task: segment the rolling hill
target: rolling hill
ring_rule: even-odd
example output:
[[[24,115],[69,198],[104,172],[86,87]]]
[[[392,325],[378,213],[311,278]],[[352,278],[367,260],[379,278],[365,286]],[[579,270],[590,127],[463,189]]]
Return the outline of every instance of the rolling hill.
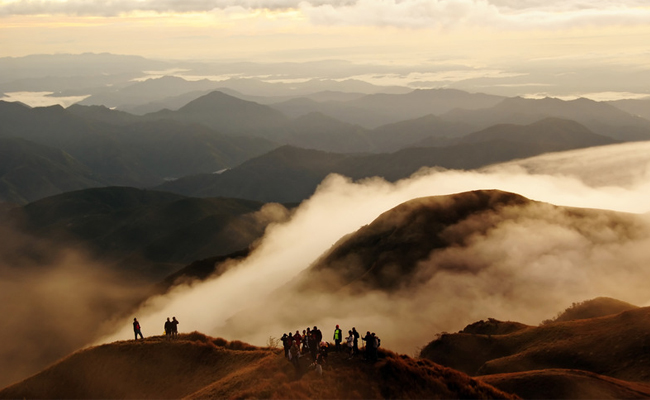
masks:
[[[549,323],[539,326],[526,326],[514,332],[499,334],[483,334],[479,332],[461,332],[454,334],[444,334],[422,349],[420,356],[465,372],[473,376],[521,372],[548,369],[559,369],[582,370],[627,381],[650,382],[650,375],[649,371],[650,357],[646,356],[647,345],[644,334],[649,326],[650,307],[629,310],[615,314],[585,319]]]
[[[13,219],[17,221],[25,232],[40,237],[56,238],[63,243],[81,245],[97,257],[113,264],[115,268],[137,276],[144,276],[152,283],[161,279],[194,261],[230,253],[244,249],[262,235],[266,226],[273,219],[264,218],[261,202],[221,198],[196,199],[168,193],[122,187],[106,187],[66,193],[37,201],[13,211]]]
[[[463,398],[516,398],[457,371],[439,366],[426,360],[416,360],[387,351],[383,351],[378,362],[373,365],[357,359],[349,360],[338,353],[330,353],[322,377],[308,369],[307,357],[301,359],[302,374],[297,374],[280,350],[254,347],[238,341],[228,342],[222,339],[215,339],[195,332],[179,335],[177,340],[170,341],[160,336],[149,337],[143,340],[117,342],[89,348],[73,354],[34,376],[0,391],[0,398],[186,398],[195,399],[250,398],[423,398],[440,399]]]

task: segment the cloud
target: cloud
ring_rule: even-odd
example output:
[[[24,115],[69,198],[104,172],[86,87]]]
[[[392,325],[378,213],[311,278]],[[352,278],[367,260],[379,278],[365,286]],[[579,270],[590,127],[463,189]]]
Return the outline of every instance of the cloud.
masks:
[[[0,332],[0,388],[35,373],[60,358],[90,343],[101,334],[112,331],[111,317],[122,315],[145,297],[146,293],[136,280],[121,278],[104,266],[94,261],[82,251],[23,234],[9,227],[6,221],[0,227],[0,308],[4,327]]]
[[[437,332],[455,330],[478,319],[490,317],[521,320],[533,324],[550,317],[573,302],[599,296],[608,296],[638,304],[649,301],[642,284],[650,277],[643,267],[650,261],[646,249],[650,241],[650,225],[646,218],[620,217],[579,218],[578,214],[568,216],[548,205],[535,206],[498,215],[497,222],[488,234],[474,236],[461,248],[452,248],[432,254],[422,265],[423,283],[419,289],[390,294],[371,290],[362,296],[302,292],[296,293],[287,285],[323,255],[341,238],[372,222],[380,214],[406,201],[419,197],[449,194],[479,189],[501,189],[553,204],[643,213],[649,211],[650,180],[644,172],[650,160],[650,143],[636,143],[626,146],[613,146],[597,149],[598,157],[585,152],[554,162],[571,163],[573,173],[550,167],[543,173],[528,172],[524,167],[509,165],[478,172],[424,170],[409,179],[394,183],[373,179],[355,183],[334,174],[326,179],[313,197],[301,204],[288,222],[272,226],[251,256],[219,278],[177,289],[171,294],[152,299],[136,313],[147,335],[158,334],[166,317],[177,316],[182,331],[198,330],[209,334],[264,345],[269,337],[315,325],[328,328],[338,324],[376,331],[389,348],[409,352],[431,340]],[[608,180],[604,176],[594,185],[583,182],[598,161],[607,162],[606,152],[620,164],[606,166],[621,171]],[[433,267],[455,263],[475,266],[476,274],[469,276],[444,267],[434,276],[426,275]],[[128,339],[132,336],[129,319],[125,319],[117,331],[101,341]],[[628,178],[622,186],[617,183],[627,172]],[[547,164],[553,164],[553,155],[548,155]],[[470,229],[461,224],[453,229]]]
[[[619,1],[602,1],[587,2],[575,0],[545,2],[534,0],[525,1],[503,0],[345,0],[333,1],[305,0],[196,0],[192,1],[174,0],[99,0],[95,1],[75,0],[60,1],[50,0],[19,0],[0,2],[0,15],[38,15],[117,16],[140,11],[162,13],[206,13],[216,10],[236,9],[241,10],[299,10],[313,23],[322,25],[369,26],[389,26],[403,28],[429,28],[488,27],[511,29],[558,29],[579,26],[613,26],[646,25],[650,20],[650,8],[643,2],[635,0]]]

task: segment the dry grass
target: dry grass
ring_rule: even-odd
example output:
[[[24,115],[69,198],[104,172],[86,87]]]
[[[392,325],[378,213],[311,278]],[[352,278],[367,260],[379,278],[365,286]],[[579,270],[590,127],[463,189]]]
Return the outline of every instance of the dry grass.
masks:
[[[518,373],[490,375],[478,378],[482,381],[509,392],[517,394],[526,399],[540,398],[547,399],[629,399],[650,398],[650,385],[646,384],[629,382],[591,373],[586,371],[549,369],[538,371],[530,371]]]
[[[647,334],[650,330],[650,308],[638,308],[614,315],[571,321],[550,323],[537,327],[529,327],[504,335],[488,335],[463,333],[443,335],[422,350],[421,355],[433,361],[465,372],[471,375],[487,375],[558,369],[585,371],[626,381],[650,383],[650,339]],[[576,377],[576,384],[588,381],[585,377],[577,379],[575,373],[561,377],[567,382]],[[599,378],[598,384],[603,385],[612,383],[605,378]],[[589,376],[590,381],[595,382],[593,376]],[[481,378],[488,382],[493,382],[488,378]],[[550,379],[550,374],[543,377]],[[586,383],[581,388],[587,388]]]
[[[301,373],[297,373],[293,366],[285,359],[281,350],[259,348],[240,342],[213,338],[194,332],[170,341],[158,336],[143,340],[117,342],[79,351],[33,377],[0,391],[0,398],[157,398],[232,399],[265,398],[271,399],[336,398],[357,399],[406,398],[513,398],[506,393],[457,371],[437,365],[427,360],[416,360],[383,350],[377,363],[372,364],[356,358],[350,360],[345,354],[331,353],[321,377],[310,366],[306,356],[301,359]]]

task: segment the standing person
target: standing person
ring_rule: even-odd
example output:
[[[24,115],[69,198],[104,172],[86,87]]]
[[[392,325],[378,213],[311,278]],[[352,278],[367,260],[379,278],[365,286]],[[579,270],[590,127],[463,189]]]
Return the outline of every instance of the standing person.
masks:
[[[138,318],[134,318],[133,325],[135,336],[135,340],[139,339],[138,338],[138,335],[140,335],[140,338],[143,339],[143,334],[142,336],[140,325],[137,319]]]
[[[308,340],[308,344],[310,353],[312,360],[312,361],[316,361],[316,359],[318,352],[318,343],[316,339],[316,335],[315,330],[312,330],[309,335]]]
[[[338,325],[337,324],[334,333],[333,338],[335,342],[335,350],[336,352],[340,352],[341,348],[340,343],[341,345],[342,337],[342,332]]]
[[[354,355],[358,354],[359,352],[358,341],[360,336],[358,332],[354,326],[352,329],[352,333],[354,338],[353,343],[353,349]]]
[[[165,336],[169,339],[171,337],[172,329],[172,324],[168,316],[167,320],[164,325]]]
[[[354,336],[352,330],[350,330],[348,331],[348,335],[346,338],[347,350],[351,359],[354,354],[354,350],[353,348]]]
[[[295,341],[294,341],[292,345],[289,350],[288,357],[289,360],[293,365],[298,375],[300,374],[300,364],[299,360],[300,354],[299,348]]]
[[[365,360],[370,361],[372,357],[372,351],[374,347],[374,339],[369,331],[368,330],[366,334],[362,339],[362,341],[365,341]]]
[[[282,340],[285,356],[287,359],[288,357],[290,346],[288,339],[288,336],[285,332],[281,338],[281,342]]]
[[[302,352],[303,354],[309,351],[309,346],[308,344],[309,340],[309,335],[308,330],[303,330],[302,339]]]
[[[303,338],[301,336],[298,329],[295,333],[293,336],[293,340],[297,347],[299,351],[300,349],[301,342]]]
[[[322,341],[323,337],[322,332],[315,326],[314,325],[313,331],[315,335],[316,344],[317,346],[317,350],[320,350],[320,342]]]
[[[177,336],[178,334],[178,327],[179,321],[174,317],[173,317],[171,322],[172,328],[172,336]]]

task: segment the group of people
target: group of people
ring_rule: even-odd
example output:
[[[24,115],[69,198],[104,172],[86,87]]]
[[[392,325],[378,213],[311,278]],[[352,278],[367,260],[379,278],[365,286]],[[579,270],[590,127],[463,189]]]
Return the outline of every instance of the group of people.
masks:
[[[164,325],[165,336],[168,338],[172,338],[177,336],[178,334],[178,326],[179,322],[174,316],[170,322],[170,320],[168,316],[167,320]]]
[[[174,316],[170,322],[169,316],[164,324],[164,330],[166,338],[172,338],[178,335],[178,326],[179,322]],[[138,340],[138,335],[142,340],[143,337],[140,324],[136,317],[133,321],[133,327],[135,335],[135,340]]]
[[[300,333],[297,329],[294,334],[288,333],[284,333],[280,339],[283,345],[285,356],[295,367],[298,372],[299,364],[298,360],[301,356],[309,354],[313,365],[318,373],[322,375],[322,367],[326,361],[330,346],[328,342],[323,341],[323,335],[320,329],[315,326],[312,328],[307,328]],[[336,325],[333,336],[335,352],[345,352],[349,355],[349,359],[359,354],[359,343],[360,335],[355,327],[348,331],[348,336],[343,339],[343,332],[340,327]],[[365,359],[372,362],[377,361],[377,351],[381,342],[377,335],[368,331],[361,340],[365,342]],[[344,339],[346,350],[342,344]]]

